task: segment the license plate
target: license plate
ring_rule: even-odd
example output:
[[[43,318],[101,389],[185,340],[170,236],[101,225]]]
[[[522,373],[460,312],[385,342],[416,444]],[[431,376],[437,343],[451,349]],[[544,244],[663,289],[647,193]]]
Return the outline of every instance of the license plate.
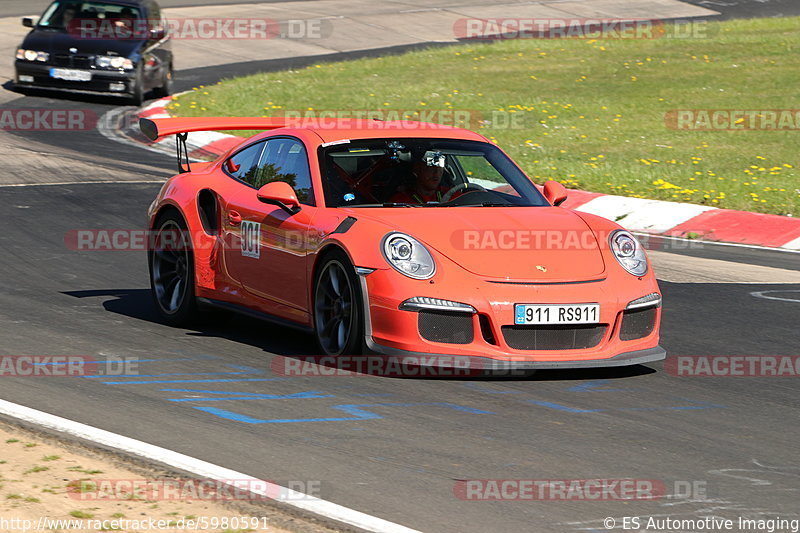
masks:
[[[536,324],[595,324],[599,322],[600,310],[600,305],[596,303],[588,303],[584,304],[515,304],[515,324],[519,325]]]
[[[91,81],[92,77],[92,73],[89,71],[72,69],[56,68],[50,68],[50,76],[53,78],[69,81]]]

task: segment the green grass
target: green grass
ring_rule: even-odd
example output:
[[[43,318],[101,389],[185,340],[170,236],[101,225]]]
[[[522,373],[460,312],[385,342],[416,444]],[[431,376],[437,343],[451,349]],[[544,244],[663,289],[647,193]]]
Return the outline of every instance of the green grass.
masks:
[[[69,515],[75,518],[84,519],[90,519],[94,517],[94,514],[78,510],[74,510],[69,512]]]
[[[667,128],[664,114],[675,109],[798,109],[796,77],[800,67],[800,17],[733,21],[709,24],[705,39],[605,40],[518,40],[430,49],[389,57],[320,64],[299,70],[258,74],[203,87],[177,98],[169,109],[180,116],[269,116],[297,110],[475,110],[485,119],[514,116],[521,128],[485,124],[478,131],[507,151],[538,184],[555,178],[569,187],[614,194],[688,202],[771,213],[800,215],[798,131],[686,131]]]

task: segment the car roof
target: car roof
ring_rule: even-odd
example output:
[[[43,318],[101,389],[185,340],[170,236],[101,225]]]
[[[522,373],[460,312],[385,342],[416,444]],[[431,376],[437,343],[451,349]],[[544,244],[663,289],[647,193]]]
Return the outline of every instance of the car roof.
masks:
[[[485,137],[466,129],[437,124],[414,121],[386,121],[366,119],[326,118],[306,118],[288,118],[284,127],[276,128],[255,137],[263,137],[282,135],[291,135],[299,131],[314,132],[320,139],[323,144],[339,141],[381,138],[437,138],[486,141]]]

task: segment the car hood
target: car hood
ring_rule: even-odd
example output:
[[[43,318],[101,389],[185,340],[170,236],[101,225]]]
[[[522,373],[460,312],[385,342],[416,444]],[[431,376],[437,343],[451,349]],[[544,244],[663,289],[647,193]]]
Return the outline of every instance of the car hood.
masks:
[[[24,38],[21,48],[47,52],[53,54],[60,53],[69,54],[70,47],[77,50],[76,55],[118,55],[128,58],[143,42],[136,40],[87,39],[62,31],[47,29],[34,29]]]
[[[595,235],[581,217],[569,210],[552,207],[476,207],[430,208],[394,208],[358,209],[357,217],[368,217],[382,222],[394,230],[406,233],[426,244],[472,273],[485,277],[507,280],[548,281],[568,281],[594,279],[605,272],[604,260]]]

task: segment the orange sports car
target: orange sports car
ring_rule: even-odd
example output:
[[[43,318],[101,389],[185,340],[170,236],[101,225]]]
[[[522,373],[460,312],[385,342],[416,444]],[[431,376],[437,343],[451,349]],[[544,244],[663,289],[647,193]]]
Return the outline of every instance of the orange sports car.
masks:
[[[170,118],[139,121],[143,133],[152,140],[175,133],[180,173],[168,179],[149,209],[149,226],[155,239],[149,253],[151,288],[161,318],[171,325],[187,324],[208,306],[243,312],[314,333],[324,357],[368,353],[396,357],[460,357],[481,365],[528,369],[631,365],[663,359],[666,351],[658,345],[662,296],[642,245],[627,230],[604,218],[559,207],[568,194],[562,185],[552,180],[539,189],[501,149],[473,131],[433,124],[340,119],[294,124],[277,118]],[[189,161],[185,141],[189,132],[212,130],[261,130],[214,161],[199,163]]]

